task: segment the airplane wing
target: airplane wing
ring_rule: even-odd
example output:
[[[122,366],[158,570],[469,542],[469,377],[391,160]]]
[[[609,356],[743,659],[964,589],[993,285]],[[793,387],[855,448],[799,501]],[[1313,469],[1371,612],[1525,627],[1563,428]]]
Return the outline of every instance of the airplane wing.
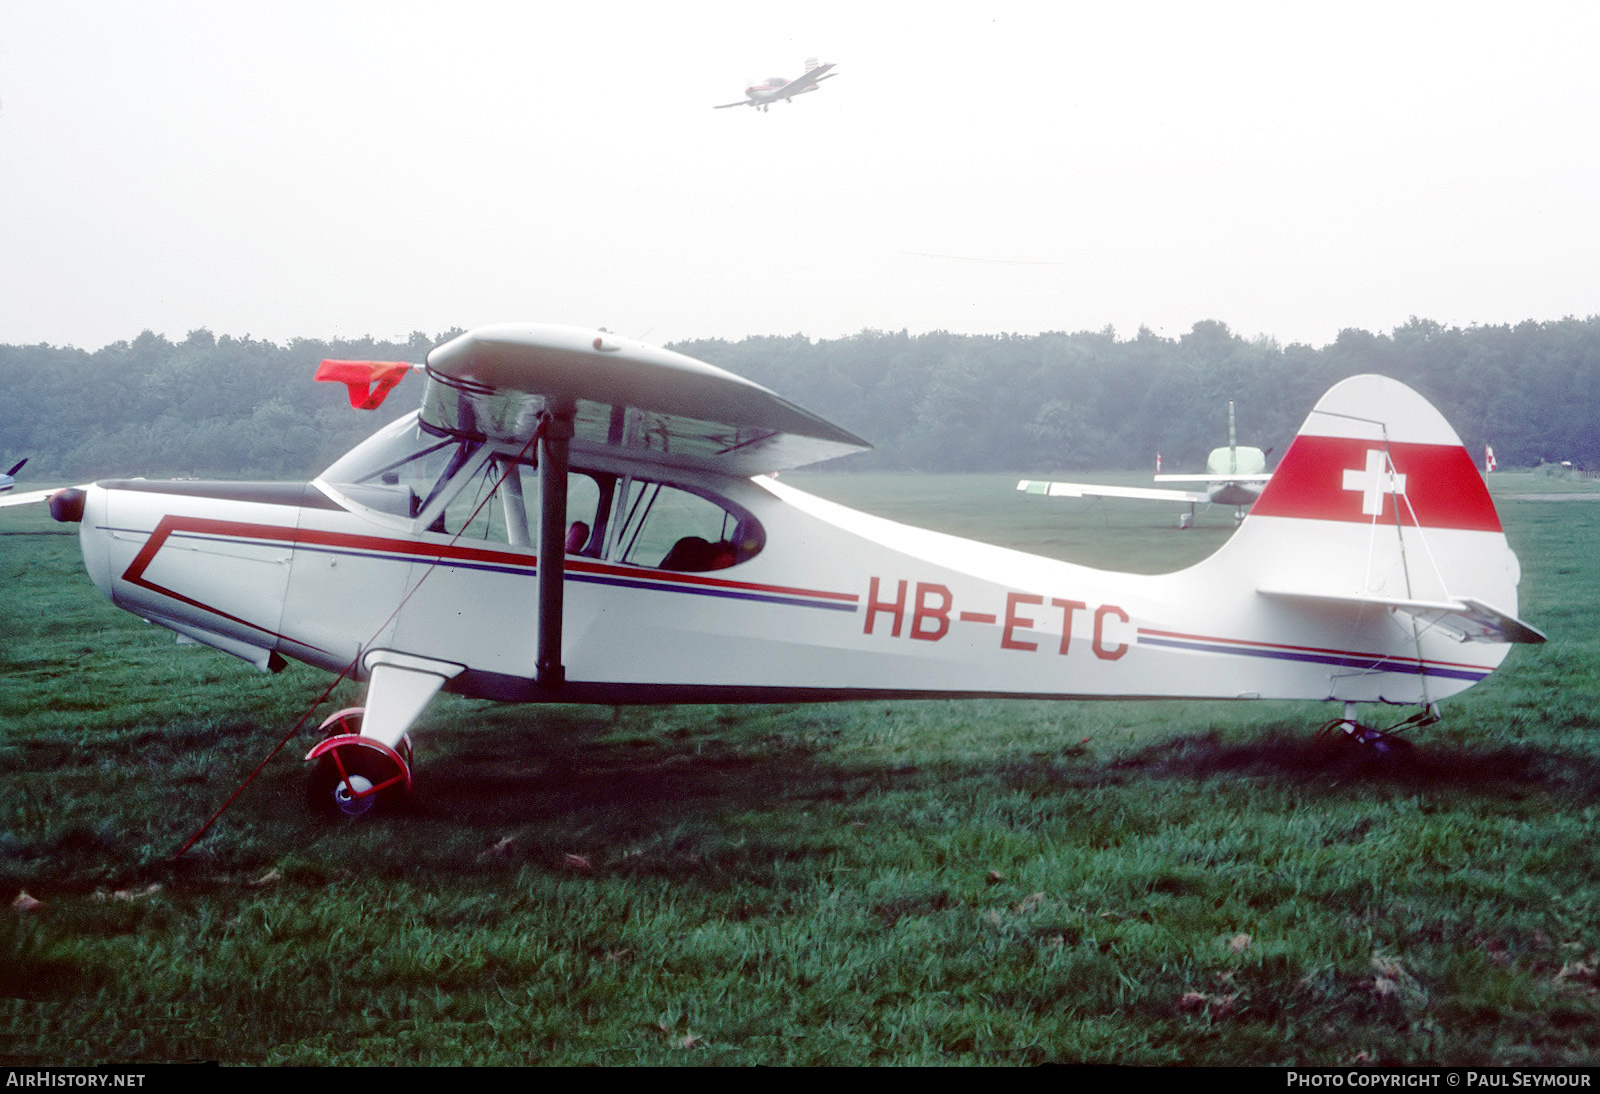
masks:
[[[1211,496],[1205,492],[1160,489],[1154,488],[1105,486],[1088,484],[1031,480],[1021,480],[1016,489],[1027,493],[1058,497],[1111,497],[1180,502],[1190,504],[1207,503]]]
[[[1359,594],[1331,594],[1262,587],[1258,591],[1270,597],[1330,604],[1375,607],[1411,616],[1426,624],[1439,627],[1463,642],[1472,641],[1507,643],[1544,643],[1547,639],[1541,631],[1475,598],[1463,597],[1445,601],[1423,601]]]
[[[436,348],[428,354],[421,417],[424,426],[450,435],[516,441],[532,437],[542,411],[554,401],[576,403],[572,451],[600,452],[670,466],[711,469],[743,476],[779,471],[870,448],[869,443],[748,380],[692,358],[607,333],[564,326],[505,324],[478,328]]]
[[[63,488],[58,487],[53,489],[36,491],[19,494],[6,493],[0,495],[0,508],[43,502]]]
[[[747,98],[739,101],[723,104],[714,105],[712,109],[722,109],[744,105],[752,105],[754,100]]]
[[[782,90],[787,97],[811,89],[823,79],[830,78],[828,74],[830,69],[834,68],[834,62],[813,69],[785,85]]]

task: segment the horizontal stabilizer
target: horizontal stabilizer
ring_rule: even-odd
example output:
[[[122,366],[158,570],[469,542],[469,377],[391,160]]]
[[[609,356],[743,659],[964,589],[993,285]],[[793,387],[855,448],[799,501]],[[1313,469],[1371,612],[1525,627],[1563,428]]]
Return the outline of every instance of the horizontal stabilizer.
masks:
[[[1168,501],[1196,504],[1209,502],[1210,496],[1205,492],[1170,490],[1154,488],[1101,486],[1100,485],[1032,480],[1021,480],[1016,489],[1027,493],[1058,497],[1110,497]]]
[[[1265,483],[1271,479],[1271,473],[1258,473],[1256,474],[1159,474],[1154,476],[1154,481],[1167,482],[1245,483]]]
[[[1547,637],[1537,629],[1489,605],[1469,597],[1438,601],[1414,600],[1369,595],[1316,593],[1264,587],[1258,590],[1264,595],[1284,599],[1375,607],[1406,614],[1451,633],[1460,640],[1499,643],[1544,643]]]

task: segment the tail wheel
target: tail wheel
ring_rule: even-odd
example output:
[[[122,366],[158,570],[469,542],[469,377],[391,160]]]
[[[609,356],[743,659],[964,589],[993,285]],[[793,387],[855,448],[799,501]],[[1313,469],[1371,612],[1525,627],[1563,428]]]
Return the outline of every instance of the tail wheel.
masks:
[[[336,712],[322,724],[328,734],[305,758],[314,764],[307,785],[308,803],[317,811],[333,817],[357,817],[368,814],[375,808],[389,809],[409,795],[412,784],[411,765],[412,747],[408,736],[403,736],[395,749],[359,734],[363,713],[360,707]]]
[[[1417,748],[1413,743],[1399,736],[1393,731],[1408,728],[1413,720],[1409,720],[1387,730],[1380,730],[1360,723],[1349,718],[1331,720],[1320,728],[1319,734],[1333,740],[1347,743],[1361,748],[1374,757],[1402,760],[1414,757]]]

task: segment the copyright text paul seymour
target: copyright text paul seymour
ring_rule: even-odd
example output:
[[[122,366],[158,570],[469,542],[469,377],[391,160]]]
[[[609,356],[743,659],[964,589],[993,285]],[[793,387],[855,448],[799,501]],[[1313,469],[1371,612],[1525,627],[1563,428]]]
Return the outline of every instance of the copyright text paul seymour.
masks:
[[[1475,1071],[1469,1070],[1442,1072],[1432,1071],[1394,1073],[1355,1069],[1341,1072],[1287,1072],[1286,1085],[1290,1087],[1351,1088],[1527,1088],[1550,1087],[1590,1088],[1591,1075],[1586,1073],[1568,1073],[1537,1071]]]

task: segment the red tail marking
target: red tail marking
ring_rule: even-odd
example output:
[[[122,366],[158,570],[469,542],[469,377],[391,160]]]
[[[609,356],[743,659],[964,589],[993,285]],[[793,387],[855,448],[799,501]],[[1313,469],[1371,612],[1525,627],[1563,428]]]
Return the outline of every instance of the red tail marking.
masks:
[[[1459,446],[1371,441],[1302,434],[1294,440],[1252,511],[1255,515],[1494,532],[1502,531],[1494,505],[1471,457]]]

